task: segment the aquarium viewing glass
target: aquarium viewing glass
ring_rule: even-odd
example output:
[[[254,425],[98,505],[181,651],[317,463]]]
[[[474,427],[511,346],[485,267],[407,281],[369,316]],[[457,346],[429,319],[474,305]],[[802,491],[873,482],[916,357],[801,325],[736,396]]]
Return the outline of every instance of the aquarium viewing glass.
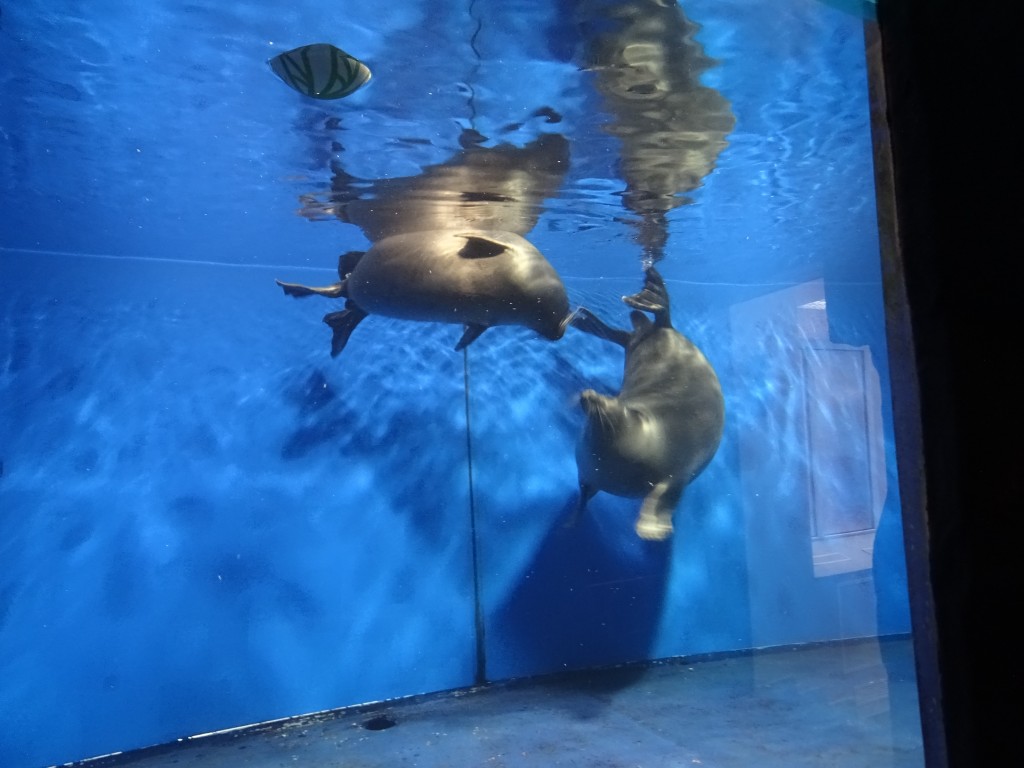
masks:
[[[650,764],[752,765],[866,765],[923,766],[882,275],[888,231],[878,58],[872,3],[726,0],[397,0],[387,3],[0,0],[0,766],[35,768],[323,710],[624,664],[637,671],[607,701],[641,690],[644,672],[742,661],[742,697],[722,736],[667,736]],[[679,680],[656,706],[687,721],[716,695],[709,682]],[[768,727],[742,707],[776,711]]]

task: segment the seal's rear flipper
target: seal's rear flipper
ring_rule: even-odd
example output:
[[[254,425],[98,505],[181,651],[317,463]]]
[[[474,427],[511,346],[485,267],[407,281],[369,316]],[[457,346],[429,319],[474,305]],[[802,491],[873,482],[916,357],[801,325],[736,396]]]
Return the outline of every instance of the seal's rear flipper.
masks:
[[[330,298],[337,298],[345,296],[345,285],[344,281],[329,286],[319,287],[312,287],[299,284],[283,282],[279,280],[274,281],[283,288],[285,294],[298,298],[314,295],[321,295]]]
[[[464,333],[455,347],[455,351],[460,351],[477,339],[488,327],[477,324],[466,324]]]
[[[670,300],[663,279],[654,267],[647,267],[644,287],[639,293],[621,298],[623,302],[635,309],[647,311],[655,315],[656,324],[660,326],[670,325]]]
[[[570,325],[582,331],[617,344],[623,347],[627,347],[630,336],[629,331],[610,327],[585,307],[579,307],[571,316]]]
[[[641,336],[646,335],[656,324],[640,311],[635,310],[630,313],[630,318],[633,326],[634,332]]]
[[[335,357],[340,354],[347,344],[351,334],[356,327],[368,314],[350,302],[347,309],[338,312],[330,313],[324,316],[323,321],[333,329],[331,356]]]
[[[364,251],[349,251],[339,256],[338,267],[338,273],[343,284],[365,253]]]
[[[672,518],[675,510],[681,499],[684,488],[683,482],[667,480],[656,484],[644,499],[635,527],[636,532],[639,537],[646,540],[661,541],[669,538],[673,532]]]

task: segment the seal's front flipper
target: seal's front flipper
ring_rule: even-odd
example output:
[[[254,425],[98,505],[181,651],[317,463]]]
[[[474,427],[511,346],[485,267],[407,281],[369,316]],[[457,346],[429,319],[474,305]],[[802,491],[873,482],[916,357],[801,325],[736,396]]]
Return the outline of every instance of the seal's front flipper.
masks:
[[[611,341],[624,347],[628,345],[630,335],[628,331],[610,327],[585,307],[579,307],[571,317],[570,324],[577,329],[603,339]]]
[[[465,238],[466,244],[459,250],[458,254],[461,258],[472,259],[492,258],[505,252],[509,248],[506,244],[494,239],[473,235],[467,234],[461,236]]]
[[[368,314],[356,306],[350,301],[346,309],[338,312],[330,313],[324,316],[323,321],[333,329],[331,356],[335,357],[340,354],[347,344],[351,334],[356,327]]]
[[[285,294],[298,298],[314,295],[320,295],[331,298],[337,298],[345,296],[345,285],[344,281],[327,286],[321,287],[312,287],[299,284],[283,282],[279,280],[274,281],[283,288]]]
[[[665,540],[673,534],[672,516],[681,499],[683,490],[682,483],[669,480],[656,484],[644,500],[636,524],[635,530],[639,537],[646,540]]]
[[[596,493],[596,489],[580,483],[578,497],[573,510],[566,518],[564,523],[564,527],[569,528],[574,527],[579,524],[583,517],[587,503]]]
[[[466,324],[464,333],[455,347],[455,351],[460,351],[477,339],[488,327],[483,325],[475,324]]]
[[[644,287],[639,293],[621,298],[623,302],[635,309],[647,311],[655,315],[656,321],[659,326],[670,325],[670,310],[669,297],[663,279],[654,267],[647,267]]]

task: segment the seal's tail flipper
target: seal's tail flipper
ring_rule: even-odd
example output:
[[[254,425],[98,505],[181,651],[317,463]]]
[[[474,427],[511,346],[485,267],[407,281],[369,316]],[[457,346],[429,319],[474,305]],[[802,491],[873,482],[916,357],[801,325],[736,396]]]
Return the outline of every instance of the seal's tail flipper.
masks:
[[[455,351],[461,351],[478,338],[488,327],[483,325],[475,324],[466,324],[464,333],[455,347]]]
[[[634,332],[641,335],[645,335],[650,332],[651,328],[656,326],[656,323],[652,322],[648,317],[638,310],[633,310],[630,314],[630,318],[633,326]]]
[[[347,279],[365,252],[361,251],[349,251],[339,256],[338,269],[340,281],[329,286],[315,287],[294,283],[288,283],[278,280],[274,280],[284,290],[285,294],[298,298],[314,295],[319,295],[331,298],[348,298],[347,287]]]
[[[646,269],[644,287],[639,293],[629,296],[624,296],[622,300],[629,306],[639,310],[643,310],[654,314],[657,325],[661,326],[670,325],[670,302],[664,280],[652,265]]]
[[[582,331],[617,344],[625,348],[628,344],[630,335],[629,331],[610,327],[585,307],[579,307],[570,316],[569,323],[574,327]]]
[[[314,295],[319,295],[331,298],[346,297],[346,287],[344,281],[327,286],[319,287],[312,287],[294,283],[287,283],[279,280],[274,281],[281,286],[285,294],[298,298]]]
[[[365,253],[364,251],[349,251],[339,256],[338,267],[338,274],[343,284]]]
[[[333,329],[331,356],[335,357],[340,354],[347,344],[351,334],[356,327],[368,314],[350,302],[346,309],[338,312],[330,313],[324,316],[323,321]]]

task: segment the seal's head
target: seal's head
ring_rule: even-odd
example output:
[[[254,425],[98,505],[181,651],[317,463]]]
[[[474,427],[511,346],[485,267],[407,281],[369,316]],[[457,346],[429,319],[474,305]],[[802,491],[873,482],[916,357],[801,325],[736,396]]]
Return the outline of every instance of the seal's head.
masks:
[[[548,302],[538,301],[538,312],[531,320],[528,326],[544,338],[553,341],[561,340],[572,320],[572,314],[568,312],[568,305],[566,301],[563,312],[562,301],[554,297]]]
[[[580,393],[580,404],[585,413],[589,418],[602,409],[602,404],[611,398],[601,395],[592,389],[586,389]]]
[[[624,410],[617,398],[602,395],[591,389],[586,389],[580,395],[580,404],[587,418],[588,428],[592,435],[599,434],[610,438],[622,428]]]
[[[532,262],[525,265],[527,274],[521,277],[517,275],[516,279],[521,281],[521,295],[516,299],[525,309],[528,318],[523,324],[548,340],[555,341],[561,339],[574,318],[575,313],[570,312],[568,299],[563,283],[555,271],[534,248],[536,255]]]

